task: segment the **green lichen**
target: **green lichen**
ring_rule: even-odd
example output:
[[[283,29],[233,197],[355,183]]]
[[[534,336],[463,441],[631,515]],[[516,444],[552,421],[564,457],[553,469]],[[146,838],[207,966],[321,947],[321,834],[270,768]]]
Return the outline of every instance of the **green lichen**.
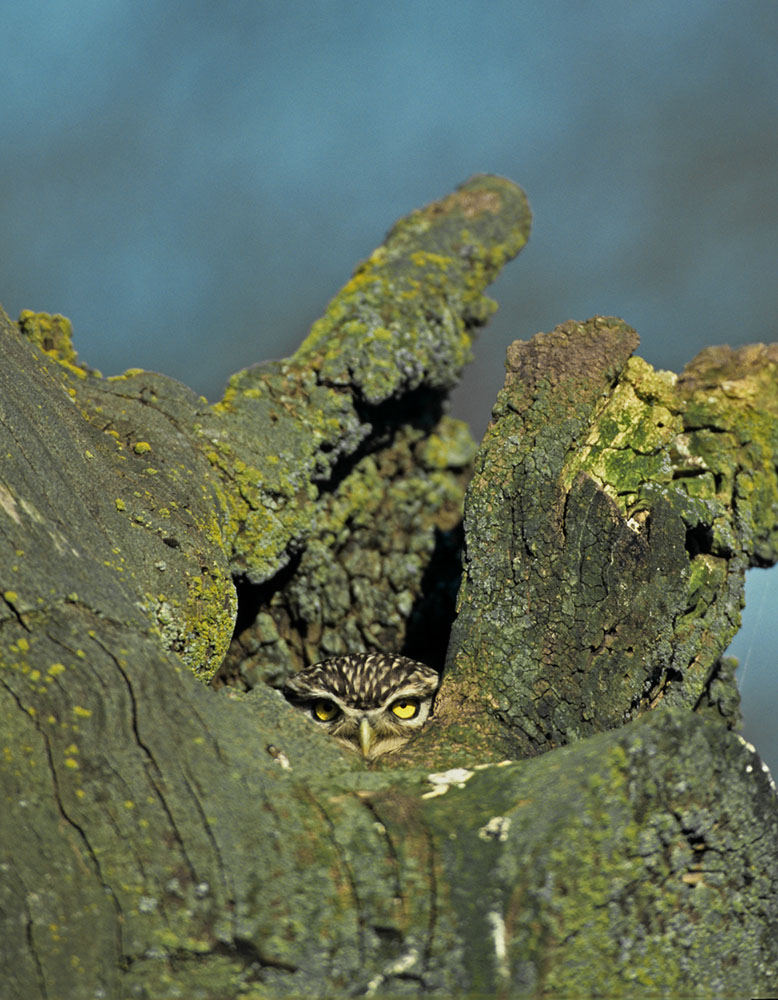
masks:
[[[361,459],[335,489],[319,498],[317,517],[296,564],[294,576],[274,593],[265,607],[273,622],[273,637],[268,636],[265,610],[235,645],[225,666],[225,674],[238,668],[243,684],[252,688],[259,680],[275,679],[311,661],[360,649],[407,649],[424,634],[439,647],[424,649],[426,659],[442,656],[457,578],[458,539],[453,539],[461,518],[463,491],[474,446],[463,423],[443,417],[431,434],[407,426],[398,431],[389,447]],[[433,556],[440,560],[438,582],[425,593],[421,582]]]
[[[407,753],[416,770],[367,771],[263,684],[239,698],[194,682],[220,660],[235,612],[230,572],[247,577],[245,610],[259,610],[240,652],[261,677],[347,647],[411,648],[447,616],[434,613],[435,587],[451,588],[460,541],[461,499],[474,448],[464,427],[442,415],[442,397],[491,308],[482,287],[519,241],[522,198],[506,182],[483,178],[397,225],[296,359],[238,374],[214,408],[162,376],[137,371],[104,382],[34,348],[9,329],[1,374],[3,402],[20,422],[4,445],[2,564],[7,570],[0,610],[4,846],[12,853],[0,886],[9,980],[22,992],[70,995],[394,995],[652,995],[685,993],[774,995],[776,987],[776,798],[755,754],[726,730],[734,718],[732,665],[712,666],[736,618],[744,565],[776,558],[776,363],[769,350],[708,358],[674,381],[633,358],[634,333],[615,320],[575,324],[511,350],[507,384],[477,461],[467,519],[468,549],[450,672],[433,722]],[[473,768],[443,785],[417,766],[457,758]],[[572,739],[580,741],[530,760],[496,761],[496,754],[535,753]],[[51,476],[50,455],[68,456]]]
[[[645,755],[648,775],[653,733],[646,740],[614,747],[602,763],[605,769],[587,779],[586,810],[568,819],[557,849],[549,855],[555,869],[554,894],[556,905],[547,909],[546,945],[564,940],[565,961],[549,961],[544,986],[548,992],[618,995],[632,982],[636,992],[682,993],[691,987],[707,996],[735,989],[740,981],[758,982],[761,978],[753,927],[739,927],[731,908],[732,895],[742,891],[749,874],[739,866],[723,871],[717,862],[728,843],[720,828],[736,805],[737,794],[718,805],[699,788],[693,793],[679,784],[673,788],[664,810],[659,807],[644,815],[635,814],[635,760]],[[683,761],[668,762],[666,774],[685,770],[694,759],[691,745],[681,751]],[[688,734],[699,755],[708,752],[701,730]],[[727,969],[736,955],[740,966],[734,977]],[[577,844],[575,863],[565,842]],[[721,954],[725,934],[727,955]]]
[[[778,368],[778,345],[756,344],[733,350],[725,347],[706,349],[690,363],[680,377],[679,390],[683,400],[684,433],[679,442],[686,459],[684,483],[688,491],[737,510],[734,526],[752,565],[769,565],[778,560]]]
[[[527,241],[530,213],[522,191],[497,177],[477,177],[446,198],[397,222],[384,244],[362,263],[299,348],[294,360],[319,372],[319,378],[333,385],[349,386],[372,405],[423,385],[442,390],[452,389],[469,358],[475,329],[485,323],[495,307],[482,293],[506,262],[518,253]]]
[[[18,324],[20,331],[29,341],[37,346],[49,357],[67,367],[70,372],[80,378],[85,376],[86,370],[83,366],[79,366],[77,354],[73,346],[73,331],[71,321],[60,314],[38,313],[31,310],[24,310],[19,314]]]
[[[579,474],[591,475],[625,514],[629,513],[645,482],[670,483],[674,473],[669,448],[683,428],[675,386],[677,378],[673,373],[655,370],[639,357],[632,357],[627,362],[620,379],[593,420],[588,434],[566,465],[563,481],[568,488]]]
[[[483,288],[526,242],[531,217],[521,189],[499,178],[478,177],[447,198],[400,220],[380,247],[355,272],[290,360],[253,367],[232,377],[222,400],[202,413],[199,428],[209,460],[222,477],[232,571],[256,585],[263,584],[297,560],[296,596],[286,595],[285,611],[278,610],[279,646],[270,656],[265,644],[260,648],[267,667],[277,668],[295,647],[297,660],[286,661],[287,670],[320,653],[404,642],[405,622],[420,595],[420,581],[436,547],[435,531],[450,532],[460,518],[462,480],[473,454],[465,428],[440,421],[443,396],[456,383],[469,356],[474,334],[493,310]],[[393,567],[394,593],[365,604],[363,622],[352,627],[345,618],[343,591],[351,571],[339,566],[327,587],[334,550],[367,545],[377,517],[388,525],[398,519],[403,525],[392,547],[405,559],[404,570]],[[370,592],[358,573],[351,602]],[[417,510],[417,524],[411,525],[410,510]]]
[[[570,323],[509,348],[506,382],[476,461],[466,511],[467,561],[449,657],[449,669],[438,700],[438,714],[450,721],[462,699],[474,696],[503,732],[507,722],[516,737],[511,754],[533,753],[622,723],[663,703],[702,709],[714,702],[730,725],[738,720],[732,699],[720,690],[724,675],[720,658],[739,626],[745,567],[778,558],[778,348],[705,351],[679,378],[630,355],[638,339],[622,322],[596,318],[584,324]]]
[[[734,995],[748,982],[750,990],[769,990],[775,981],[775,938],[769,931],[773,854],[760,841],[776,836],[775,820],[760,824],[760,836],[751,838],[742,819],[761,795],[773,801],[766,776],[747,792],[737,776],[757,758],[721,725],[710,725],[680,709],[657,712],[620,730],[526,761],[473,767],[458,786],[454,781],[443,795],[425,795],[424,818],[436,841],[452,896],[444,910],[456,917],[455,935],[464,940],[463,996],[588,996]],[[761,901],[754,910],[741,905],[758,882]],[[392,811],[378,798],[372,806],[384,823]],[[722,862],[732,850],[731,864]]]

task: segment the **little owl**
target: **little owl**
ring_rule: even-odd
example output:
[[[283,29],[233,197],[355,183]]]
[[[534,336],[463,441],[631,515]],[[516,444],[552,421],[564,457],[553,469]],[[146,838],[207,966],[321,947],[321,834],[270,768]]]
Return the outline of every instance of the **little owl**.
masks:
[[[332,658],[307,667],[290,677],[282,689],[290,703],[306,712],[312,721],[344,745],[360,753],[369,760],[398,749],[423,727],[429,716],[433,697],[439,682],[439,674],[430,667],[398,655],[374,653],[365,653]]]

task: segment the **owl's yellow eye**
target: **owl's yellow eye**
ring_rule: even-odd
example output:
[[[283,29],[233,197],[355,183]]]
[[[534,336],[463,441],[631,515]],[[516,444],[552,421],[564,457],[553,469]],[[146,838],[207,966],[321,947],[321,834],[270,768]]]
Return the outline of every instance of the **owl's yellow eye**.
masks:
[[[391,706],[392,713],[400,719],[407,720],[414,718],[419,713],[419,704],[417,700],[413,699],[400,699]]]
[[[338,715],[340,710],[334,702],[326,699],[320,699],[313,702],[311,709],[312,715],[315,720],[323,722],[327,722],[332,720]]]

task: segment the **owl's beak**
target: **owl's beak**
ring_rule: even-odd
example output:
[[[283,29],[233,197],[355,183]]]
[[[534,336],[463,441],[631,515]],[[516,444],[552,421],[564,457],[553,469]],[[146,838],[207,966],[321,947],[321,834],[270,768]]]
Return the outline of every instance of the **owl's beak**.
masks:
[[[359,743],[364,757],[368,757],[371,748],[375,739],[375,732],[367,719],[363,717],[360,721],[359,728]]]

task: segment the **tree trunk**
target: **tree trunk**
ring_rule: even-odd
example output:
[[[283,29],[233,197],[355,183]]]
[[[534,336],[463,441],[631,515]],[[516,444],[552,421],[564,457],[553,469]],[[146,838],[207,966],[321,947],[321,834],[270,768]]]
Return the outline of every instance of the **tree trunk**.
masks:
[[[621,321],[597,317],[509,347],[506,382],[477,455],[464,425],[445,416],[445,403],[493,306],[482,291],[526,242],[531,217],[522,191],[506,180],[482,176],[399,222],[338,295],[293,358],[239,372],[214,406],[165,376],[135,370],[107,380],[77,361],[65,319],[23,312],[17,325],[1,316],[0,419],[0,694],[2,698],[0,980],[8,998],[379,996],[538,996],[775,995],[778,987],[778,805],[770,775],[740,736],[732,664],[720,657],[738,626],[745,567],[774,563],[778,553],[778,345],[704,351],[679,378],[632,356],[638,336]],[[309,725],[274,688],[295,669],[328,655],[364,649],[396,650],[445,668],[433,720],[414,743],[370,768]]]

